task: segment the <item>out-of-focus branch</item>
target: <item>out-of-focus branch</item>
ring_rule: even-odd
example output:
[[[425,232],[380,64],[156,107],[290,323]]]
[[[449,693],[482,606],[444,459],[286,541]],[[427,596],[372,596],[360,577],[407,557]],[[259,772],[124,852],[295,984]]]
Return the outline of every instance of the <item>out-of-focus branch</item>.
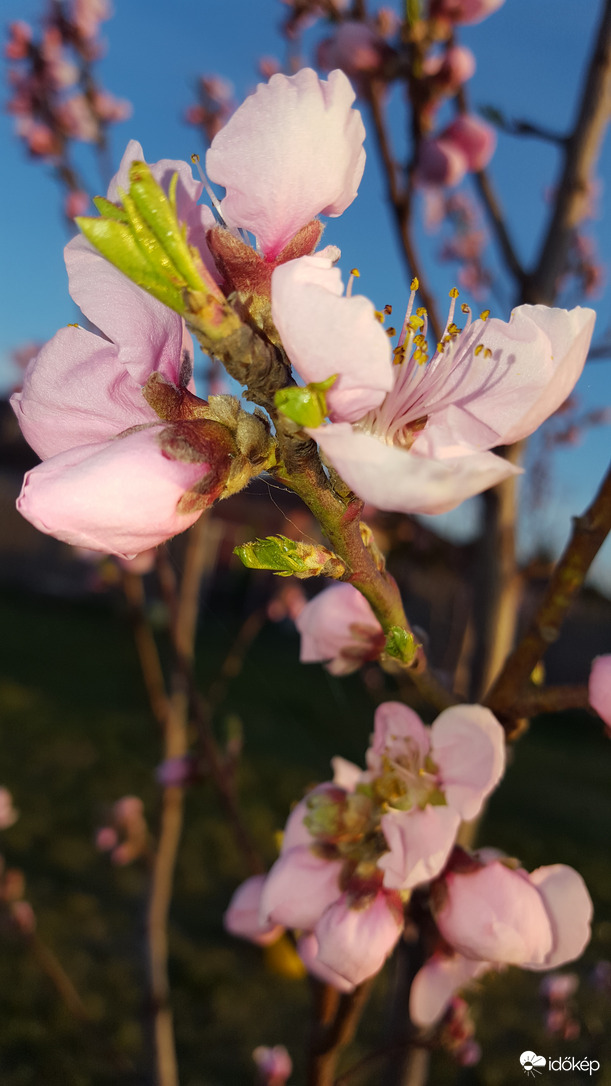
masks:
[[[594,45],[573,130],[565,145],[564,158],[551,216],[537,263],[528,277],[522,300],[531,303],[553,304],[565,265],[567,252],[576,226],[586,216],[590,194],[589,189],[593,168],[597,158],[604,131],[611,118],[611,0],[605,0],[599,25],[594,34]]]
[[[399,183],[397,165],[393,156],[384,116],[382,98],[384,87],[374,80],[369,83],[368,100],[379,154],[386,178],[387,198],[393,211],[410,279],[416,276],[419,284],[419,293],[426,308],[430,325],[436,340],[440,340],[443,333],[443,326],[439,318],[436,301],[428,287],[420,265],[411,234],[411,200],[408,191]]]
[[[513,706],[513,711],[518,718],[529,718],[539,714],[579,708],[587,708],[589,703],[588,688],[586,684],[550,686],[539,688],[534,688],[519,695]]]
[[[145,612],[145,596],[142,576],[124,569],[122,576],[122,587],[128,607],[128,615],[131,625],[142,674],[151,709],[161,728],[165,729],[169,707],[164,678],[156,642]]]
[[[594,500],[583,516],[576,518],[570,540],[556,566],[544,597],[527,632],[505,664],[487,699],[487,704],[506,725],[510,735],[516,715],[515,708],[532,671],[550,644],[556,641],[571,603],[582,586],[591,564],[611,529],[611,466]]]
[[[371,982],[365,982],[348,995],[339,996],[336,990],[327,985],[321,986],[316,1004],[316,1020],[311,1036],[307,1080],[307,1086],[333,1086],[337,1062],[342,1050],[353,1038],[371,990]]]
[[[512,242],[500,204],[489,175],[485,169],[474,173],[474,180],[492,228],[508,269],[514,278],[520,290],[525,282],[525,271]]]

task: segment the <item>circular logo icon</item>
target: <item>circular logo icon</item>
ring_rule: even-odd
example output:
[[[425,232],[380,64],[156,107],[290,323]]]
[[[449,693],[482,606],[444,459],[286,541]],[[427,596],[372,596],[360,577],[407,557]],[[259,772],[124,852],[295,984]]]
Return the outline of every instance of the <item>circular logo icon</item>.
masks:
[[[531,1051],[524,1051],[520,1057],[520,1063],[523,1069],[526,1074],[534,1077],[535,1074],[541,1074],[543,1069],[546,1065],[546,1058]]]

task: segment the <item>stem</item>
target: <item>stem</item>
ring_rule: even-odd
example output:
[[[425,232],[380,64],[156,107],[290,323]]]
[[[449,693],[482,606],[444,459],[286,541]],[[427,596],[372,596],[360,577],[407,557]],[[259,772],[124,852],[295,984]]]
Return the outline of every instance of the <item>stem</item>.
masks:
[[[333,1086],[337,1062],[343,1048],[352,1040],[371,990],[371,982],[365,982],[348,995],[340,996],[336,990],[327,985],[321,986],[317,1009],[318,1019],[312,1031],[308,1071],[306,1081],[308,1086]]]
[[[593,502],[581,517],[575,518],[571,537],[555,568],[544,597],[527,632],[509,658],[488,697],[487,703],[496,715],[504,717],[511,735],[515,715],[515,704],[532,671],[550,644],[556,641],[571,603],[582,586],[591,564],[611,529],[611,466]]]
[[[128,608],[128,612],[145,687],[153,714],[162,728],[165,728],[169,707],[164,677],[157,647],[145,610],[145,597],[143,579],[140,575],[124,570],[122,574],[122,585]]]
[[[588,708],[589,702],[588,686],[583,684],[544,687],[540,689],[534,688],[530,691],[519,694],[513,708],[514,713],[519,717],[528,718],[535,716],[541,713],[550,713],[569,709]]]

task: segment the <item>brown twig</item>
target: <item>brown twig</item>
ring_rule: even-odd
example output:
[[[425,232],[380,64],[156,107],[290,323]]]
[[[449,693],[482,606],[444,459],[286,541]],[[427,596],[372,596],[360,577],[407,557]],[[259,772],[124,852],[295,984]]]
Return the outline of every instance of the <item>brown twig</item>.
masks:
[[[151,709],[161,728],[165,728],[169,707],[166,686],[157,646],[149,623],[146,616],[144,586],[142,576],[123,569],[122,574],[122,587],[128,607],[128,616],[130,621],[141,670]]]
[[[590,196],[589,187],[593,168],[597,159],[604,131],[611,117],[611,0],[604,0],[600,22],[594,33],[594,44],[573,130],[565,145],[564,158],[548,228],[541,247],[539,258],[528,278],[523,300],[532,303],[552,304],[557,293],[559,280],[565,268],[567,252],[578,223],[586,216]]]
[[[505,664],[487,699],[487,703],[495,713],[506,721],[510,732],[515,715],[514,704],[518,701],[532,671],[547,649],[559,636],[562,624],[573,600],[582,586],[590,566],[611,529],[611,466],[593,502],[581,517],[575,518],[571,537],[555,568],[544,597],[527,632]]]
[[[589,703],[588,688],[586,684],[567,685],[551,686],[536,688],[519,694],[513,706],[513,711],[518,718],[529,718],[542,713],[550,713],[569,709],[588,708]]]
[[[311,1037],[307,1078],[307,1086],[333,1086],[337,1061],[343,1048],[352,1040],[371,990],[372,982],[365,982],[348,995],[339,996],[336,990],[327,985],[319,986],[319,997],[316,1004],[317,1019],[314,1026]]]
[[[410,221],[411,215],[411,200],[407,191],[403,191],[398,179],[397,164],[393,156],[386,127],[382,103],[382,87],[373,80],[370,84],[368,100],[379,154],[385,173],[387,189],[387,197],[394,215],[410,279],[416,277],[419,283],[419,292],[427,312],[430,325],[436,340],[440,340],[443,333],[443,327],[439,318],[435,299],[428,287],[420,265],[411,235]]]

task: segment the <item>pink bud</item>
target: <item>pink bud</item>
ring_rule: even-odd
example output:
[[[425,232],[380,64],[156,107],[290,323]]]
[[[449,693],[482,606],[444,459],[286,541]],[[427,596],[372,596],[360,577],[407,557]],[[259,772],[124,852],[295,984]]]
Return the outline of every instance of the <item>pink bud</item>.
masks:
[[[596,657],[592,664],[589,681],[589,701],[591,706],[608,726],[611,726],[611,654]]]
[[[65,200],[64,207],[64,211],[67,218],[72,219],[80,215],[84,215],[88,208],[90,202],[88,194],[83,191],[78,190],[69,192]]]
[[[459,183],[465,175],[468,169],[468,163],[465,153],[453,142],[440,137],[424,140],[421,145],[419,150],[416,174],[419,184],[451,187]]]
[[[237,937],[243,938],[261,945],[265,945],[275,942],[283,932],[282,926],[260,920],[260,908],[261,896],[266,877],[262,874],[248,879],[237,888],[224,915],[223,922],[226,930]]]
[[[490,125],[474,115],[466,114],[460,116],[445,129],[440,138],[441,140],[451,142],[453,146],[462,152],[465,157],[468,171],[477,171],[483,169],[489,162],[494,152],[496,145],[496,133]]]
[[[476,24],[495,12],[504,2],[504,0],[431,0],[429,18],[446,20],[456,24]]]
[[[257,1066],[262,1086],[284,1086],[293,1069],[290,1056],[286,1048],[280,1044],[272,1048],[263,1046],[257,1047],[253,1053],[253,1058]]]

